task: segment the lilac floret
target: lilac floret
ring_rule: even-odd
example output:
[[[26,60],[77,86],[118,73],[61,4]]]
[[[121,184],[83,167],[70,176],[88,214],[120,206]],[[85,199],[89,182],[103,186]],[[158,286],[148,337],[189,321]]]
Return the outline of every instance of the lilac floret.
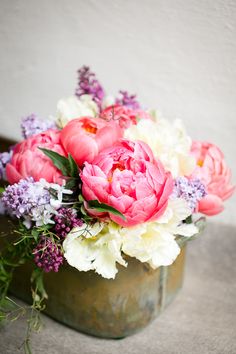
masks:
[[[83,223],[83,221],[77,217],[77,214],[75,209],[69,208],[61,208],[57,211],[57,215],[54,217],[55,227],[54,229],[56,234],[61,238],[64,239],[71,230],[75,227],[81,226]]]
[[[40,187],[37,182],[35,182],[33,178],[29,177],[30,178],[20,180],[19,182],[12,185],[9,185],[3,193],[2,200],[6,207],[11,210],[14,215],[18,218],[24,215],[29,214],[32,208],[47,204],[50,202],[50,196],[49,192],[45,189]]]
[[[94,73],[89,70],[91,69],[87,66],[83,66],[82,68],[78,70],[78,86],[76,90],[75,94],[78,98],[83,95],[91,95],[93,101],[97,103],[100,108],[101,108],[101,104],[105,94],[103,87],[97,79]]]
[[[123,90],[119,91],[120,95],[120,97],[116,99],[116,104],[122,105],[135,110],[140,109],[140,105],[138,101],[136,99],[136,95],[134,94],[132,95],[127,92],[128,91],[121,91]]]
[[[188,179],[185,177],[178,177],[175,181],[174,191],[173,192],[172,196],[185,199],[193,213],[196,208],[198,203],[204,196],[206,196],[206,189],[203,183],[198,179]]]
[[[32,221],[35,222],[36,226],[41,226],[48,223],[54,224],[53,220],[51,219],[54,214],[56,214],[56,210],[52,207],[51,202],[51,195],[50,195],[48,183],[43,179],[35,182],[33,178],[29,177],[28,179],[18,181],[20,182],[8,186],[2,194],[2,201],[8,212],[12,215],[18,218],[23,218],[25,226],[29,229],[32,225]]]
[[[50,129],[56,129],[56,126],[54,122],[49,120],[42,120],[38,118],[36,114],[32,114],[22,119],[21,126],[23,138],[26,139],[33,135],[41,133]]]
[[[57,245],[54,241],[49,238],[45,236],[41,236],[41,238],[38,244],[34,250],[33,251],[34,257],[34,261],[36,265],[44,270],[44,272],[49,272],[51,271],[58,272],[60,266],[63,262],[63,255],[60,246]]]

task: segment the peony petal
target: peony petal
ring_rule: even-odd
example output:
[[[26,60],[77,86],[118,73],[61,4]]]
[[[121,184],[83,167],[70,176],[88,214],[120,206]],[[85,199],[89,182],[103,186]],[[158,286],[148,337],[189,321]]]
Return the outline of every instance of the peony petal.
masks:
[[[199,201],[198,206],[198,211],[202,213],[210,216],[215,215],[223,211],[224,209],[222,199],[215,195],[209,194]]]

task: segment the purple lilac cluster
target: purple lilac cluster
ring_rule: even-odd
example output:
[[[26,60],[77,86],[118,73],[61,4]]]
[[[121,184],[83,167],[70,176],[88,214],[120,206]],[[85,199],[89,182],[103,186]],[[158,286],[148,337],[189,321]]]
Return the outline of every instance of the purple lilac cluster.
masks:
[[[116,99],[116,104],[122,105],[135,110],[140,109],[140,105],[138,101],[136,99],[136,95],[131,95],[126,91],[119,91],[120,95],[120,97]]]
[[[38,244],[34,250],[33,251],[34,257],[34,261],[36,265],[44,270],[44,272],[49,272],[51,271],[58,272],[60,266],[63,262],[63,256],[62,252],[60,248],[52,239],[45,236],[41,236],[41,238]]]
[[[12,155],[12,151],[8,152],[4,152],[0,153],[0,179],[4,179],[6,178],[5,173],[6,164],[10,161]]]
[[[191,210],[193,211],[196,209],[198,201],[202,199],[207,193],[206,194],[206,189],[203,183],[198,179],[188,179],[185,177],[178,177],[175,181],[174,191],[173,192],[173,196],[176,197],[182,198],[186,200]]]
[[[70,231],[75,227],[80,226],[83,224],[82,220],[77,218],[76,211],[75,209],[69,208],[61,208],[57,211],[57,215],[54,217],[55,227],[54,229],[56,234],[61,238],[65,238]]]
[[[78,70],[78,86],[75,93],[76,96],[79,97],[86,94],[91,95],[94,102],[96,102],[101,109],[101,104],[104,97],[105,93],[103,88],[97,79],[94,73],[89,70],[91,69],[87,66],[83,66],[82,68]]]
[[[32,211],[32,208],[37,208],[43,205],[50,204],[50,194],[48,190],[44,188],[44,186],[39,182],[35,182],[33,178],[29,177],[30,178],[20,180],[20,182],[8,186],[2,194],[2,198],[1,199],[6,208],[14,215],[18,218],[26,216]]]
[[[56,126],[54,122],[49,120],[42,120],[38,118],[36,114],[32,114],[22,119],[21,126],[23,138],[26,139],[31,136],[37,134],[38,134],[50,129],[56,129]]]

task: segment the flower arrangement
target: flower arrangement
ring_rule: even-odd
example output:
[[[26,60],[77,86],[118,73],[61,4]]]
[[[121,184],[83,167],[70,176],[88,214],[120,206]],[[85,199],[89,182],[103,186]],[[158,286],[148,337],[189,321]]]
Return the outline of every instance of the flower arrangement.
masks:
[[[9,152],[0,153],[0,176],[9,183],[1,192],[1,210],[20,224],[16,229],[17,238],[12,238],[7,247],[2,250],[0,256],[0,311],[3,318],[7,313],[3,309],[14,269],[30,259],[36,266],[32,276],[32,292],[35,310],[39,310],[42,302],[47,296],[43,284],[43,273],[48,272],[57,272],[65,262],[81,271],[93,270],[105,278],[114,279],[116,275],[118,262],[123,268],[128,266],[126,255],[147,263],[153,268],[171,265],[180,253],[179,238],[190,238],[199,232],[200,222],[197,214],[214,215],[223,211],[223,202],[231,196],[235,188],[231,183],[231,174],[220,149],[214,144],[196,141],[192,142],[180,120],[170,122],[162,117],[158,111],[143,110],[135,96],[121,90],[117,98],[106,95],[102,86],[88,67],[83,66],[79,71],[78,86],[74,96],[59,100],[55,117],[42,121],[34,113],[23,119],[21,126],[24,140],[12,147]]]

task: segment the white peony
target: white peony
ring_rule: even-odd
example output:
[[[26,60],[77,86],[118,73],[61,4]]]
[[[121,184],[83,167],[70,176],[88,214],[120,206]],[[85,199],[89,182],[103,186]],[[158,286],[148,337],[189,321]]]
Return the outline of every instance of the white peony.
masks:
[[[179,176],[188,175],[192,172],[195,166],[195,159],[190,155],[191,143],[191,139],[186,133],[185,129],[181,120],[176,120],[172,123],[165,119],[161,118],[156,118],[156,120],[141,119],[137,125],[133,125],[125,131],[125,138],[132,140],[141,140],[147,143],[151,148],[156,158],[160,159],[166,170],[170,171],[175,178]]]
[[[127,265],[121,255],[121,238],[119,232],[119,227],[113,223],[107,224],[101,223],[97,223],[92,226],[85,224],[80,227],[74,228],[67,236],[63,243],[64,255],[69,264],[81,271],[95,270],[99,274],[108,279],[112,278],[114,279],[117,272],[116,263],[117,262],[124,266]]]
[[[122,229],[123,235],[123,242],[122,249],[124,253],[132,257],[136,258],[142,262],[146,262],[154,269],[160,266],[166,266],[172,264],[180,252],[180,249],[173,235],[166,230],[163,230],[159,228],[158,224],[154,223],[149,223],[139,226],[135,227],[129,230]]]
[[[67,236],[63,243],[64,255],[69,264],[81,271],[85,271],[94,270],[105,278],[114,279],[117,272],[116,262],[124,266],[128,265],[122,257],[122,251],[128,256],[136,258],[142,262],[147,262],[154,269],[160,266],[167,266],[173,263],[180,252],[180,248],[174,238],[178,235],[189,237],[197,233],[199,229],[193,224],[189,224],[181,223],[192,213],[185,200],[178,198],[169,201],[167,209],[161,218],[154,222],[146,223],[130,228],[122,228],[114,223],[96,223],[92,225],[83,224],[82,226],[74,228]]]
[[[123,228],[120,233],[123,235],[122,246],[122,251],[129,256],[134,257],[143,262],[147,262],[154,269],[160,266],[167,266],[173,263],[180,252],[180,249],[175,239],[176,234],[189,237],[199,232],[195,225],[180,223],[192,213],[184,199],[174,199],[168,202],[170,203],[162,217],[155,222],[147,223],[128,229]]]
[[[187,203],[184,199],[180,198],[174,198],[169,200],[168,205],[163,215],[155,222],[158,226],[160,230],[166,230],[174,236],[178,235],[179,236],[190,237],[198,233],[198,228],[192,223],[188,224],[181,222],[189,216],[193,214]]]
[[[69,98],[59,100],[57,104],[56,122],[59,127],[63,128],[69,121],[79,117],[86,116],[95,117],[98,113],[98,108],[97,104],[93,101],[91,96],[89,95],[82,95],[79,100],[76,96],[67,97]]]

